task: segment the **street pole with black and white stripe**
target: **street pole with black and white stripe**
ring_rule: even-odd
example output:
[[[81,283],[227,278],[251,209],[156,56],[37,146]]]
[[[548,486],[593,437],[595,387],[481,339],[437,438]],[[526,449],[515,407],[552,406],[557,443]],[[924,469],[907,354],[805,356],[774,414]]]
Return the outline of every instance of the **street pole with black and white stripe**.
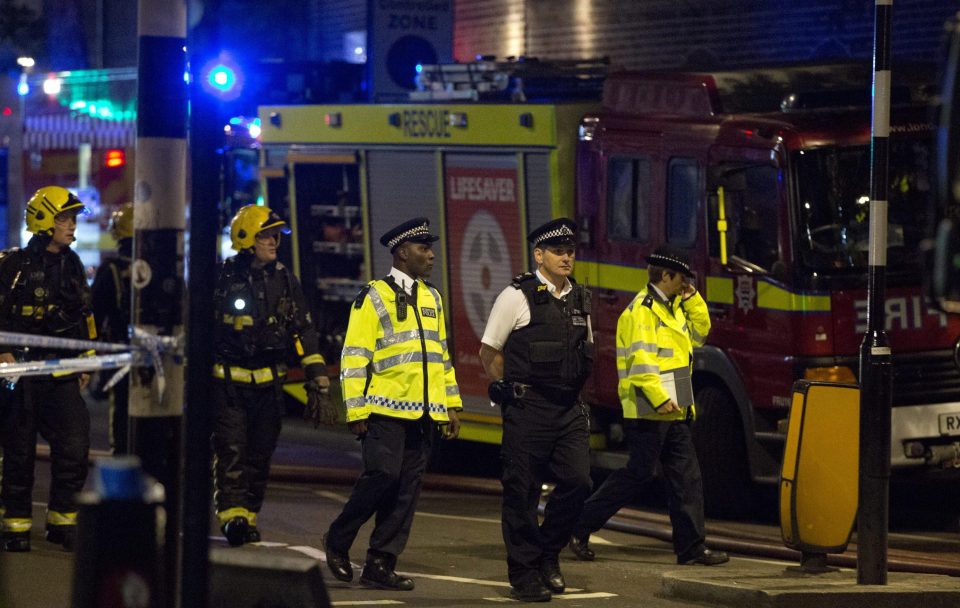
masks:
[[[893,0],[875,0],[875,18],[870,203],[869,216],[868,295],[868,328],[860,348],[860,432],[859,507],[857,525],[857,584],[885,585],[887,581],[887,558],[892,390],[891,348],[886,331],[885,301],[888,221],[890,105],[891,72],[890,57],[890,41]]]
[[[184,234],[186,218],[187,86],[184,77],[186,70],[186,0],[140,0],[138,10],[138,52],[137,130],[134,205],[134,260],[131,267],[132,293],[131,323],[141,335],[182,339],[184,335]],[[159,365],[134,369],[130,379],[131,448],[141,458],[144,470],[162,483],[165,489],[166,526],[164,556],[165,606],[176,606],[179,556],[181,430],[184,407],[184,367],[182,354],[161,351]]]

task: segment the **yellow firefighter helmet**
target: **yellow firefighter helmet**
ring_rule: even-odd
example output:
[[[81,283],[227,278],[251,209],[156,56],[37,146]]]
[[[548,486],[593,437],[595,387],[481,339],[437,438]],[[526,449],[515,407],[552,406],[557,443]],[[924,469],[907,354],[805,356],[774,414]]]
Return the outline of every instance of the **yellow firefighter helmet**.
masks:
[[[119,241],[125,238],[132,238],[134,234],[134,226],[133,221],[134,207],[132,202],[127,202],[111,214],[109,225],[111,235],[115,241]]]
[[[231,222],[231,243],[234,250],[240,252],[254,247],[256,235],[261,231],[280,226],[283,233],[290,234],[286,224],[277,214],[267,207],[254,205],[247,205],[238,210]]]
[[[86,208],[83,203],[75,195],[65,188],[57,186],[49,186],[38,189],[29,200],[26,207],[26,226],[28,231],[37,234],[52,234],[55,217],[59,214],[71,211],[85,212]]]

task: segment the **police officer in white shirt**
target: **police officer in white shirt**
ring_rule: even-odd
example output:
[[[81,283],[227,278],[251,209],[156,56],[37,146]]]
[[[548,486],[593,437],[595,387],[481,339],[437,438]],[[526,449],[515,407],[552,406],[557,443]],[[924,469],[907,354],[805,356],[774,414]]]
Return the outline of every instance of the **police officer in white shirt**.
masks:
[[[503,471],[502,529],[508,556],[508,569],[512,597],[525,602],[548,601],[553,593],[563,593],[565,584],[557,561],[591,489],[589,462],[589,419],[586,405],[579,399],[581,390],[591,370],[593,344],[590,326],[590,292],[571,278],[574,264],[576,224],[562,217],[542,225],[528,235],[537,265],[537,272],[520,274],[498,297],[490,313],[479,355],[490,380],[490,399],[502,407],[503,419],[502,463]],[[542,483],[549,478],[557,484],[546,507],[543,523],[539,525],[537,511]]]

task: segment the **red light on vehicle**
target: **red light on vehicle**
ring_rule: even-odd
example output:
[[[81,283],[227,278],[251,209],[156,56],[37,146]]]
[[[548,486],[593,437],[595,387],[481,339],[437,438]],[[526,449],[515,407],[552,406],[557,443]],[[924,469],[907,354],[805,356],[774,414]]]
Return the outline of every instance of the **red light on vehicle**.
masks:
[[[13,112],[11,107],[7,106],[5,106],[2,112],[3,116],[11,116]]]
[[[106,158],[105,165],[110,168],[115,168],[123,166],[125,163],[125,151],[117,149],[115,150],[108,150],[106,153]]]

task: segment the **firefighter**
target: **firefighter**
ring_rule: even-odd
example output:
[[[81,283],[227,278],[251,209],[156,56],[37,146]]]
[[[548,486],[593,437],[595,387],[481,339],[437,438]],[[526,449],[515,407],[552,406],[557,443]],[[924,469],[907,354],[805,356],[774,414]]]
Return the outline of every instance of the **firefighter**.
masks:
[[[603,526],[619,509],[638,497],[643,485],[654,477],[657,464],[661,465],[667,482],[669,499],[668,508],[673,530],[673,542],[678,564],[718,565],[728,561],[727,553],[706,549],[705,544],[703,494],[700,470],[689,427],[695,416],[691,376],[693,348],[703,345],[711,326],[707,305],[694,286],[686,252],[670,246],[660,246],[647,258],[649,283],[619,317],[616,336],[619,398],[623,409],[624,423],[630,454],[626,467],[613,472],[587,501],[571,537],[570,548],[579,560],[590,561],[596,557],[588,543],[589,535]]]
[[[3,543],[5,551],[18,552],[29,551],[32,522],[32,492],[38,431],[51,445],[51,484],[46,520],[46,539],[71,551],[75,545],[77,505],[74,497],[84,486],[88,464],[90,418],[81,391],[91,375],[59,372],[51,375],[20,378],[2,397],[3,420],[0,424],[5,449],[2,480],[2,497],[6,510],[3,517]],[[0,327],[7,331],[76,339],[96,339],[96,329],[90,309],[90,293],[82,263],[70,246],[74,240],[78,214],[85,211],[83,203],[65,188],[50,186],[39,189],[29,200],[26,207],[26,227],[33,235],[25,248],[8,250],[0,260]],[[74,356],[71,352],[52,349],[7,349],[0,354],[0,362],[49,359]]]
[[[319,353],[318,338],[298,280],[276,257],[282,233],[290,233],[284,221],[266,206],[247,205],[238,210],[231,223],[231,243],[237,254],[222,263],[215,291],[215,353],[213,402],[214,418],[212,438],[215,457],[215,504],[220,527],[231,547],[261,540],[256,518],[263,504],[271,458],[276,447],[285,408],[282,388],[289,359],[298,357],[306,378],[307,406],[304,413],[317,423],[334,424],[338,417],[329,395],[329,382],[324,359]]]
[[[525,602],[548,601],[553,593],[562,593],[566,586],[557,561],[591,488],[589,461],[589,421],[587,409],[579,394],[590,372],[593,346],[590,322],[590,292],[571,278],[574,265],[576,224],[567,218],[558,218],[530,232],[537,272],[520,274],[499,295],[492,308],[481,343],[480,358],[490,380],[490,399],[502,406],[503,438],[501,449],[503,497],[502,523],[512,597]],[[546,507],[542,526],[537,519],[541,487],[549,472],[557,484]]]
[[[99,267],[92,285],[92,305],[95,316],[100,325],[100,334],[106,340],[117,343],[129,341],[130,308],[131,304],[130,277],[130,267],[132,259],[134,227],[133,220],[134,206],[129,201],[112,213],[109,227],[111,235],[117,244],[117,256],[107,260]],[[109,410],[109,441],[114,455],[128,454],[129,423],[128,413],[129,385],[126,379],[122,379],[113,386]],[[102,374],[101,382],[108,382],[116,371],[108,370]]]
[[[341,363],[341,382],[349,429],[361,439],[364,470],[339,516],[333,521],[323,539],[328,566],[336,579],[349,582],[354,578],[348,552],[361,526],[375,514],[376,518],[360,581],[363,585],[380,589],[413,590],[414,581],[395,572],[397,558],[406,545],[430,452],[439,425],[445,427],[441,436],[450,439],[457,437],[460,425],[457,412],[463,408],[447,345],[445,317],[440,295],[435,287],[423,280],[432,270],[434,255],[432,244],[439,238],[429,233],[429,220],[417,217],[391,229],[379,240],[393,254],[393,266],[386,277],[365,285],[354,302],[345,337]]]

